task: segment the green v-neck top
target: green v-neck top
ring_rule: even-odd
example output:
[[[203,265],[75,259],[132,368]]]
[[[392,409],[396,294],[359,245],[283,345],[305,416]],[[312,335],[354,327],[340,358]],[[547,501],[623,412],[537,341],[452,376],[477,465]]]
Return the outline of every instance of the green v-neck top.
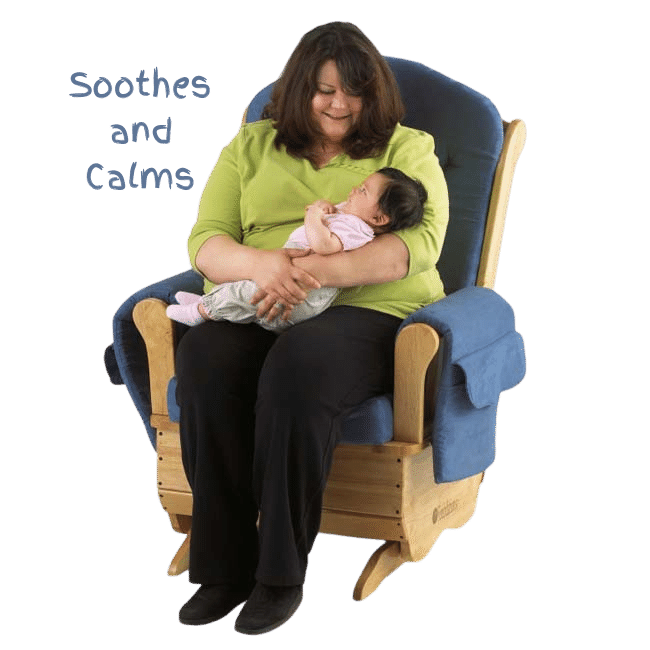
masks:
[[[448,222],[449,204],[446,183],[434,149],[432,135],[398,124],[383,154],[373,158],[355,160],[344,154],[339,154],[323,167],[316,170],[310,162],[287,154],[284,145],[279,150],[274,146],[275,131],[269,119],[244,125],[230,144],[224,148],[203,192],[197,221],[190,234],[188,245],[191,263],[195,270],[197,253],[206,240],[216,235],[228,235],[238,243],[262,249],[281,248],[292,231],[303,223],[305,206],[322,197],[336,204],[346,199],[350,190],[374,172],[386,166],[394,167],[421,181],[428,193],[423,222],[418,226],[394,232],[406,245],[409,252],[409,270],[406,277],[394,282],[341,289],[333,305],[349,305],[372,309],[404,318],[417,309],[443,297],[444,290],[436,267]],[[208,291],[215,285],[206,279],[203,290]]]

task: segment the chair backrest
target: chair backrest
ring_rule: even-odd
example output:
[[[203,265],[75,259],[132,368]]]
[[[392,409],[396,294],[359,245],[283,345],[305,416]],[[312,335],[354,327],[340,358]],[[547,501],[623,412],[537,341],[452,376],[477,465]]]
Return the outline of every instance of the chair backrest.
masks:
[[[447,294],[476,284],[495,169],[503,146],[503,122],[492,102],[481,94],[421,64],[401,59],[385,57],[396,78],[406,109],[403,124],[429,133],[434,137],[437,153],[447,181],[450,201],[450,222],[438,267]],[[245,120],[249,122],[259,120],[264,107],[269,100],[273,83],[258,93],[249,105]]]

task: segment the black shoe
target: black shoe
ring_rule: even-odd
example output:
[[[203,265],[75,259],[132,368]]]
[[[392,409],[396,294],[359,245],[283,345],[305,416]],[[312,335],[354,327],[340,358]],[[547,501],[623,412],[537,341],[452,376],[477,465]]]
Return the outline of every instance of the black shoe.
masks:
[[[252,590],[252,586],[230,585],[202,585],[180,610],[179,615],[180,622],[187,625],[201,625],[213,622],[224,617],[238,605],[247,599]]]
[[[277,628],[287,621],[296,611],[302,600],[302,585],[285,587],[271,586],[257,583],[236,621],[235,630],[241,633],[253,635],[267,632]]]

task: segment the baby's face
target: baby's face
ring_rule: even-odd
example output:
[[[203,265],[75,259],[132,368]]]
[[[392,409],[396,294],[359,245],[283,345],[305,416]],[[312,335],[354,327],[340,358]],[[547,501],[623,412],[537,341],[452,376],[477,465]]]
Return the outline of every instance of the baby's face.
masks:
[[[344,206],[343,210],[360,218],[374,228],[386,223],[387,218],[379,212],[378,202],[388,182],[388,178],[379,173],[375,173],[364,180],[362,184],[352,189]]]

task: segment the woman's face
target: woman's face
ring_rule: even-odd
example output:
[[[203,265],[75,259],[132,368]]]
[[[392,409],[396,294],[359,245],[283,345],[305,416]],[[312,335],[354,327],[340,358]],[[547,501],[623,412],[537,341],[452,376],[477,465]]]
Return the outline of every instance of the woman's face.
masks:
[[[340,143],[356,123],[362,110],[362,97],[348,94],[343,90],[336,65],[333,60],[328,60],[322,66],[319,72],[316,93],[312,99],[312,117],[325,142],[330,143]]]

